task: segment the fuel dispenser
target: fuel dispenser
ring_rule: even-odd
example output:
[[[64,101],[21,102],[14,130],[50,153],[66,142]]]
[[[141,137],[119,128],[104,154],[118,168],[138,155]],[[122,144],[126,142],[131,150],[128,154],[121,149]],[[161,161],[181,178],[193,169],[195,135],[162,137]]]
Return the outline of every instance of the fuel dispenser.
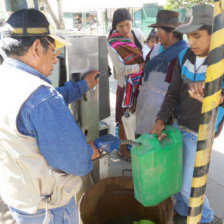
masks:
[[[55,87],[58,86],[63,85],[65,81],[71,80],[75,82],[82,80],[87,73],[92,70],[99,70],[102,75],[99,78],[99,84],[95,87],[84,94],[81,99],[69,105],[70,110],[86,137],[87,142],[98,138],[100,134],[100,129],[104,128],[105,129],[103,134],[108,134],[109,130],[108,126],[102,127],[99,125],[100,121],[110,116],[109,87],[108,62],[107,45],[106,36],[81,35],[65,31],[60,31],[59,35],[70,42],[70,46],[66,46],[63,53],[58,58],[58,64],[56,64],[52,75],[49,77]],[[100,159],[93,162],[93,171],[89,174],[83,177],[83,189],[81,193],[88,190],[93,184],[100,180],[100,173],[105,171],[109,167],[106,167],[108,163],[106,157],[102,157],[103,163]]]
[[[107,51],[105,50],[106,46],[106,37],[92,36],[80,36],[76,37],[69,37],[65,38],[72,44],[66,48],[66,61],[69,74],[69,79],[73,81],[79,81],[83,78],[85,74],[92,70],[99,70],[103,74],[108,73],[107,68]],[[83,131],[86,136],[87,141],[94,139],[99,136],[99,121],[109,116],[110,116],[109,103],[109,88],[108,75],[104,75],[99,78],[99,84],[94,88],[90,90],[84,95],[80,101],[76,102],[71,105],[71,110],[74,116],[78,122]]]
[[[81,100],[75,102],[70,105],[70,110],[86,136],[87,141],[97,138],[99,135],[99,121],[100,121],[110,116],[109,91],[108,59],[107,52],[107,44],[105,36],[86,36],[88,35],[79,36],[72,33],[60,32],[59,35],[66,39],[71,45],[65,47],[64,52],[58,59],[58,64],[56,65],[52,75],[49,77],[55,87],[61,85],[66,81],[71,80],[76,82],[82,80],[87,73],[92,70],[99,70],[103,74],[99,79],[99,84],[94,88],[90,90],[83,96]]]

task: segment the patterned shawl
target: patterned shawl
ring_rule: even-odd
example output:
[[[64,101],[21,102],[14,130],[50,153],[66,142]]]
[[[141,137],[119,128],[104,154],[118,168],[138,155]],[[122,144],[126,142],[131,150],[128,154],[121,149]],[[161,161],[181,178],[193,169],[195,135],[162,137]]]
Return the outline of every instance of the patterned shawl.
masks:
[[[179,40],[173,45],[169,47],[160,53],[156,56],[149,60],[146,64],[144,70],[144,81],[147,81],[149,76],[150,72],[160,72],[167,73],[170,62],[174,59],[178,57],[179,53],[183,50],[188,47],[188,46],[187,42],[183,40]],[[158,44],[156,47],[159,46]]]
[[[121,36],[116,29],[108,39],[108,43],[114,48],[123,60],[125,64],[130,65],[143,63],[144,61],[142,54],[142,52],[134,43],[133,44],[129,38]],[[143,70],[141,70],[137,73],[133,74],[129,74],[126,78],[125,91],[122,107],[131,107],[133,102],[133,96],[134,92],[138,89],[141,78],[142,78]]]

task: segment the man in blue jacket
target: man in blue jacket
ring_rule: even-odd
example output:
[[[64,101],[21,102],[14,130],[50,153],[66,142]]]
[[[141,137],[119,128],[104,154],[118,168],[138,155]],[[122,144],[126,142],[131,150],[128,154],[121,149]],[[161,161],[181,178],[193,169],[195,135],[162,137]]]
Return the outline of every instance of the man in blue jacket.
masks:
[[[0,188],[0,194],[2,198],[9,207],[13,216],[17,223],[57,223],[79,223],[77,210],[74,196],[81,186],[80,176],[87,175],[92,169],[92,160],[98,157],[100,152],[92,145],[87,144],[84,135],[68,109],[67,104],[81,97],[83,93],[97,84],[95,77],[99,71],[94,71],[88,74],[85,79],[77,83],[68,82],[57,90],[51,84],[48,77],[53,70],[53,65],[57,63],[58,47],[62,47],[66,42],[50,32],[49,23],[42,13],[34,9],[22,9],[12,14],[7,21],[2,31],[1,47],[8,57],[0,67],[0,100],[1,104],[0,119],[0,177],[1,181]]]

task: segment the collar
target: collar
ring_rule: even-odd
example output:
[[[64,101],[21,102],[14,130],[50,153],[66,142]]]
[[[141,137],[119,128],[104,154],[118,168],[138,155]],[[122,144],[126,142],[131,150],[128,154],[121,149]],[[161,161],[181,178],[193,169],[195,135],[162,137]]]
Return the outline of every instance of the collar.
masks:
[[[5,57],[3,65],[4,64],[6,64],[16,68],[20,69],[29,73],[40,78],[50,84],[51,84],[51,81],[42,74],[40,73],[36,70],[26,64],[23,63],[23,62],[10,58],[6,58]]]

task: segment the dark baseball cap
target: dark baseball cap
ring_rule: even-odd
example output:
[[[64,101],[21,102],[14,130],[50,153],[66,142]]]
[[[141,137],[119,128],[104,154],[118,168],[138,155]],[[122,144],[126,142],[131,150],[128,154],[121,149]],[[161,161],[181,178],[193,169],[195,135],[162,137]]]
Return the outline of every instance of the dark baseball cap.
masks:
[[[193,7],[191,13],[189,22],[181,25],[174,30],[184,34],[187,34],[195,31],[198,30],[205,25],[213,26],[214,19],[213,18],[214,9],[213,5],[205,4],[201,4],[203,5],[197,5]]]
[[[40,37],[48,36],[52,37],[55,41],[56,48],[61,48],[65,46],[65,45],[69,45],[69,43],[60,37],[56,35],[56,31],[53,26],[49,23],[45,15],[41,12],[35,9],[22,9],[13,13],[8,19],[3,27],[2,32],[2,38],[12,37],[20,37],[25,36],[23,37],[42,36]],[[8,28],[4,30],[4,26]]]

